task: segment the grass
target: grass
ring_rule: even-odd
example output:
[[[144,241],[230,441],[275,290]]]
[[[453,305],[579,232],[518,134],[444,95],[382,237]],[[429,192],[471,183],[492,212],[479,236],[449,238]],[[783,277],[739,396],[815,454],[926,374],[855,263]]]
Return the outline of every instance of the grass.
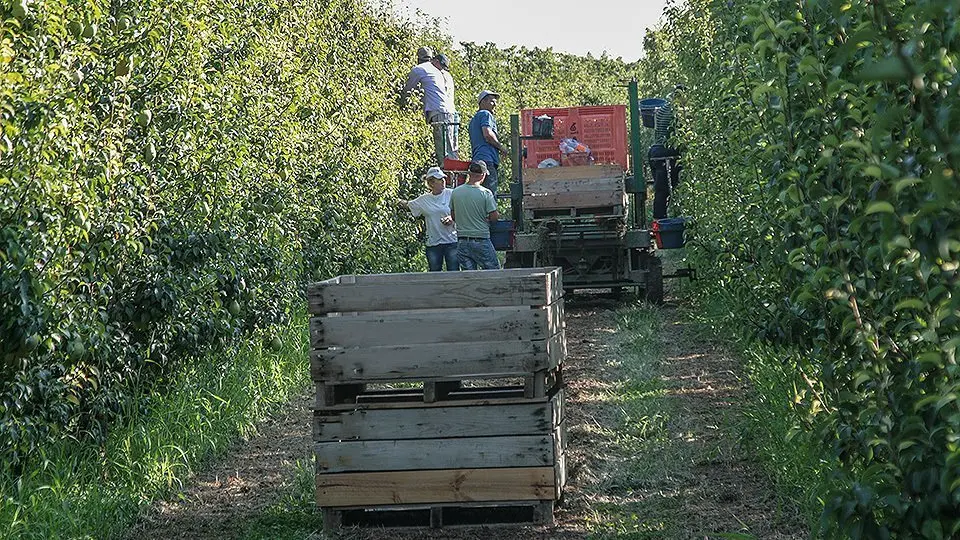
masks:
[[[295,465],[294,484],[279,502],[269,507],[258,516],[245,524],[239,539],[244,540],[270,539],[275,540],[299,540],[320,534],[323,524],[321,514],[316,506],[315,491],[315,471],[311,459],[299,460]]]
[[[722,296],[711,294],[698,294],[697,288],[691,288],[690,295],[693,306],[686,310],[685,317],[696,324],[699,330],[714,340],[723,341],[730,352],[740,359],[742,372],[749,384],[751,390],[733,427],[741,438],[741,446],[750,452],[750,458],[759,463],[773,483],[778,496],[784,503],[798,509],[812,534],[816,535],[823,506],[822,496],[831,488],[830,469],[824,450],[811,431],[799,428],[800,417],[794,404],[799,401],[806,384],[800,374],[801,352],[773,346],[751,340],[737,323]]]
[[[171,380],[167,394],[145,397],[143,410],[134,411],[113,431],[103,448],[64,441],[41,450],[28,473],[20,477],[0,476],[0,538],[108,538],[120,536],[132,524],[143,505],[178,490],[185,479],[206,461],[224,453],[237,438],[251,434],[257,421],[268,415],[306,386],[308,376],[306,322],[300,318],[280,336],[284,344],[280,351],[272,352],[261,345],[264,336],[257,336],[233,349],[207,358],[199,358]]]
[[[634,540],[673,537],[677,532],[676,512],[680,504],[676,494],[647,497],[654,488],[668,483],[666,477],[685,456],[686,450],[669,434],[675,406],[661,375],[664,353],[659,336],[663,322],[659,310],[644,304],[638,304],[616,312],[620,365],[613,366],[615,382],[606,395],[604,406],[613,416],[600,434],[606,441],[602,450],[607,462],[599,483],[590,494],[592,530],[588,538],[599,540]]]

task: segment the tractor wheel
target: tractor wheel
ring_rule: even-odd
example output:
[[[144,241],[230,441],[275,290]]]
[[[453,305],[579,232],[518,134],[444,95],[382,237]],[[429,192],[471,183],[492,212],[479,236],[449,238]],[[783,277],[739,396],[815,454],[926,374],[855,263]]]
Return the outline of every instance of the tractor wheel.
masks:
[[[659,257],[654,256],[650,256],[648,260],[648,264],[646,282],[644,297],[647,302],[657,305],[662,305],[664,301],[664,295],[662,271],[662,262]]]

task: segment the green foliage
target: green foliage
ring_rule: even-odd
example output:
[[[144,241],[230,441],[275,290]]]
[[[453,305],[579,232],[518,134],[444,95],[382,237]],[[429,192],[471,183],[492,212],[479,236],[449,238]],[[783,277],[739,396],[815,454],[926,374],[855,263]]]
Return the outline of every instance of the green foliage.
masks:
[[[207,458],[225,453],[240,436],[251,435],[258,421],[286,404],[304,388],[308,374],[303,364],[308,347],[305,315],[299,315],[289,330],[276,336],[284,342],[278,351],[267,348],[268,333],[257,333],[251,341],[206,357],[191,358],[190,367],[173,376],[166,393],[150,395],[111,426],[111,431],[101,446],[71,440],[51,441],[40,447],[28,470],[19,476],[0,470],[0,521],[3,538],[109,538],[122,536],[145,502],[176,492]],[[222,365],[215,360],[226,355],[231,361]]]
[[[391,103],[386,92],[403,76],[406,48],[413,46],[414,33],[371,15],[355,0],[324,3],[266,4],[122,2],[101,7],[98,3],[33,2],[24,18],[3,11],[0,102],[3,142],[0,202],[0,340],[3,358],[0,404],[0,452],[13,464],[44,441],[64,435],[102,438],[107,422],[129,403],[124,388],[161,381],[186,357],[222,347],[258,329],[287,324],[301,303],[301,283],[338,273],[409,269],[416,246],[389,203],[399,187],[421,163],[423,136],[412,121],[413,114]]]
[[[431,159],[429,133],[417,108],[401,103],[399,92],[418,46],[426,43],[448,51],[451,42],[432,24],[398,22],[387,8],[359,0],[268,2],[16,0],[0,3],[0,458],[4,492],[21,494],[5,502],[15,523],[36,496],[6,484],[50,468],[100,459],[93,453],[54,459],[49,454],[63,444],[110,445],[109,430],[150,409],[152,395],[173,392],[196,370],[217,372],[235,360],[230,352],[251,338],[276,351],[286,346],[276,334],[294,331],[303,308],[303,284],[338,274],[414,270],[422,268],[422,249],[412,221],[394,209],[393,200],[422,191],[417,175]],[[557,106],[624,99],[611,85],[633,68],[617,60],[574,57],[548,51],[465,44],[451,55],[461,111],[466,119],[476,110],[475,95],[485,87],[502,91],[501,123],[519,106]],[[188,441],[186,464],[170,470],[174,480],[201,459],[208,446]],[[150,495],[127,484],[109,497]],[[204,417],[218,415],[215,403]]]
[[[829,453],[839,486],[828,495],[822,519],[826,534],[859,538],[946,538],[960,534],[960,467],[957,347],[960,324],[957,272],[960,261],[960,200],[958,190],[960,109],[956,92],[958,52],[957,3],[945,1],[912,2],[823,0],[788,3],[763,0],[697,0],[668,8],[662,29],[647,36],[648,54],[641,69],[648,93],[659,93],[668,83],[686,82],[690,101],[679,110],[686,165],[681,208],[696,219],[694,255],[714,293],[729,300],[729,316],[764,341],[804,351],[795,369],[810,385],[799,391],[796,408],[801,426],[815,431]]]

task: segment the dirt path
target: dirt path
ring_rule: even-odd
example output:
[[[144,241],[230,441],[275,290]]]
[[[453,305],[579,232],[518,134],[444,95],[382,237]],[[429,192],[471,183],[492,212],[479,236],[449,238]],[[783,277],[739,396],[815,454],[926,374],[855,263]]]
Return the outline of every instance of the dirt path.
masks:
[[[738,446],[728,416],[734,415],[745,390],[734,361],[683,321],[675,305],[656,310],[586,295],[568,304],[567,319],[568,356],[565,367],[568,398],[568,486],[554,526],[487,529],[399,530],[347,530],[339,538],[363,540],[448,538],[461,540],[495,538],[502,540],[609,538],[711,538],[718,534],[777,539],[806,538],[802,521],[791,511],[780,508],[767,482]],[[155,505],[131,533],[129,538],[222,538],[281,537],[251,532],[245,525],[296,488],[295,484],[293,463],[309,456],[309,399],[297,400],[294,409],[265,426],[261,433],[190,484],[182,500]],[[281,535],[286,538],[323,538],[314,521],[309,532]],[[309,492],[300,498],[309,502]]]

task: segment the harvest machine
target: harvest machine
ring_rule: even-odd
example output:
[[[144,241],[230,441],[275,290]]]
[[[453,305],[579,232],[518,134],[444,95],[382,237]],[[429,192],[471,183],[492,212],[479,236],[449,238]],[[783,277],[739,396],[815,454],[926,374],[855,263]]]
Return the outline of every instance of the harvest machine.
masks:
[[[636,81],[628,84],[630,129],[629,160],[626,124],[626,106],[609,106],[522,110],[519,115],[511,115],[511,148],[514,153],[510,198],[514,239],[506,251],[506,267],[560,266],[563,271],[563,284],[566,289],[609,289],[616,294],[633,287],[651,302],[661,303],[663,299],[662,263],[654,246],[654,234],[648,226],[646,208],[646,184],[643,173],[643,156],[640,142],[641,116]],[[558,143],[564,138],[574,138],[589,146],[590,155],[561,154]],[[537,168],[550,158],[561,164],[557,167]],[[533,126],[545,121],[549,116],[553,130]]]

